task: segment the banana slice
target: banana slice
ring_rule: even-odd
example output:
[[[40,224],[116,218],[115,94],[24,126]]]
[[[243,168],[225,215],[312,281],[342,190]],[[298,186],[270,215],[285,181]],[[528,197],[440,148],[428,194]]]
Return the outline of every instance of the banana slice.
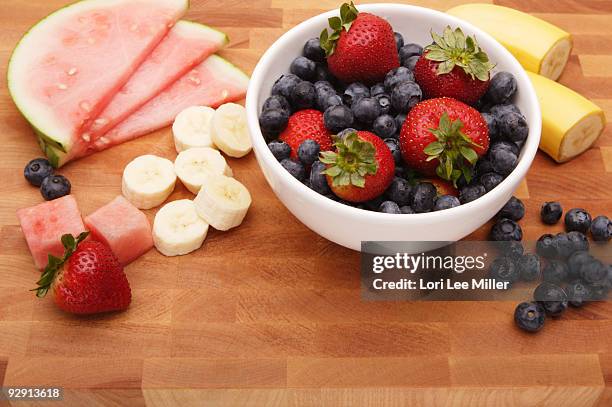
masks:
[[[199,216],[202,218],[217,230],[226,231],[241,224],[252,202],[250,194],[246,187],[235,179],[221,175],[215,175],[209,177],[194,200]]]
[[[194,202],[190,200],[184,199],[168,203],[161,208],[157,213],[154,220],[153,229],[153,238],[154,244],[158,251],[166,256],[175,256],[187,254],[201,247],[206,237],[209,226],[203,219],[198,216]]]
[[[511,52],[526,70],[542,75],[553,80],[557,80],[563,71],[569,58],[572,47],[572,39],[569,33],[543,20],[525,13],[506,7],[489,4],[466,4],[448,9],[448,13],[471,23],[489,33]]]
[[[133,205],[140,209],[149,209],[160,205],[167,199],[174,189],[176,180],[176,176],[173,163],[167,159],[153,155],[144,155],[136,158],[125,167],[122,180],[122,193]]]
[[[589,100],[570,89],[558,83],[537,74],[527,72],[532,82],[539,100],[542,114],[542,134],[540,144],[540,148],[558,162],[565,162],[575,157],[585,151],[594,144],[603,131],[606,123],[605,116],[603,110]]]
[[[215,110],[209,107],[203,106],[193,106],[183,110],[177,115],[173,124],[172,129],[174,139],[175,147],[178,153],[191,148],[202,147],[214,147],[211,137],[211,123]]]
[[[225,159],[217,150],[207,147],[193,148],[180,152],[177,157],[174,164],[175,171],[178,177],[191,193],[197,194],[205,182],[207,176],[214,174],[232,176],[232,171]]]
[[[247,124],[245,107],[232,103],[228,103],[221,106],[216,110],[212,120],[212,127],[211,134],[213,143],[222,151],[230,157],[239,158],[244,156],[251,151],[252,145]]]

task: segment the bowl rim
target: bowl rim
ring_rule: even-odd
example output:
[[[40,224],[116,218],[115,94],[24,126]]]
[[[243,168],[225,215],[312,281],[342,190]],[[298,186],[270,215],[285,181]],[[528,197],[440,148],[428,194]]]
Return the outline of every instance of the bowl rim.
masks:
[[[529,133],[522,150],[516,167],[501,183],[476,200],[446,210],[409,214],[390,214],[357,208],[331,199],[316,192],[289,174],[271,152],[268,147],[259,125],[258,100],[264,81],[265,70],[272,64],[277,53],[289,43],[306,37],[306,31],[311,31],[313,25],[317,25],[338,14],[338,10],[334,9],[312,17],[291,28],[273,43],[259,60],[252,74],[247,92],[246,101],[247,117],[252,143],[257,153],[263,154],[258,159],[269,161],[271,170],[280,174],[295,191],[302,193],[306,199],[331,211],[345,211],[347,215],[366,216],[375,221],[405,220],[409,219],[424,221],[448,217],[466,215],[479,208],[483,208],[491,204],[496,194],[500,194],[512,185],[517,184],[526,176],[536,154],[540,142],[542,121],[539,102],[534,88],[525,70],[508,50],[489,34],[468,22],[446,13],[428,8],[414,5],[385,3],[371,3],[357,6],[360,12],[391,12],[399,10],[424,14],[431,19],[443,18],[453,25],[459,26],[477,36],[486,38],[496,46],[503,59],[511,66],[514,75],[518,76],[521,92],[524,92],[532,114],[529,124]]]

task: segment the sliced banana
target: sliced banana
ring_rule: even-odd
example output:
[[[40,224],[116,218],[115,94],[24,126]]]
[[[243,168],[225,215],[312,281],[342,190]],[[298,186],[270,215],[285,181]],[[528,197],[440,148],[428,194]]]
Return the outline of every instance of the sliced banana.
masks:
[[[244,156],[251,151],[252,145],[247,124],[245,107],[232,103],[228,103],[221,106],[216,110],[212,120],[211,134],[213,143],[222,151],[230,157],[239,158]]]
[[[221,175],[215,175],[207,178],[207,181],[195,198],[194,202],[196,206],[198,214],[207,222],[217,230],[226,231],[241,224],[252,202],[250,193],[245,186],[233,178]]]
[[[233,176],[232,171],[225,159],[217,150],[207,147],[193,148],[180,152],[175,161],[174,168],[178,177],[191,193],[197,194],[208,176],[215,174],[220,175]]]
[[[144,155],[136,158],[127,165],[124,170],[122,180],[122,193],[133,205],[140,209],[149,209],[160,205],[167,199],[174,189],[176,181],[176,176],[173,163],[167,159],[153,155]]]
[[[190,200],[184,199],[166,203],[157,213],[154,220],[153,229],[153,238],[154,244],[158,251],[166,256],[173,256],[184,255],[200,248],[205,240],[209,226],[202,218],[198,216],[194,202]]]
[[[214,147],[211,137],[211,123],[215,110],[209,107],[203,106],[192,106],[181,111],[176,117],[172,127],[173,136],[176,149],[178,153],[191,148],[202,147]]]

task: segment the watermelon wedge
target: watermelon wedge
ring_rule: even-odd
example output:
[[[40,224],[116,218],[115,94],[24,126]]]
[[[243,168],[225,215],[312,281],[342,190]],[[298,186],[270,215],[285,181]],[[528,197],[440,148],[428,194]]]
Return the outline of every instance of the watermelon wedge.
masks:
[[[12,54],[8,69],[9,91],[18,108],[34,128],[39,138],[40,143],[53,165],[60,166],[83,148],[87,141],[80,137],[81,132],[102,110],[163,38],[169,30],[187,11],[189,0],[83,0],[56,11],[32,27],[22,38]]]
[[[205,59],[225,46],[229,41],[225,34],[202,24],[182,20],[178,22],[136,71],[130,79],[114,97],[108,105],[93,122],[90,128],[85,130],[86,136],[94,140],[105,133],[130,115],[164,89]]]

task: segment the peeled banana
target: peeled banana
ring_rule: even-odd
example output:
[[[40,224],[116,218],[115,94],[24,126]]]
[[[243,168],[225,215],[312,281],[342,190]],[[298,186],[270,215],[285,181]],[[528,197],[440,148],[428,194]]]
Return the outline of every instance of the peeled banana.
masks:
[[[467,4],[451,8],[446,12],[473,24],[490,34],[513,54],[526,70],[536,73],[556,81],[563,71],[569,58],[572,47],[572,39],[569,33],[543,20],[525,13],[506,7],[489,4]]]
[[[214,174],[209,176],[197,195],[194,201],[198,215],[217,230],[226,231],[241,224],[248,211],[252,201],[250,193],[245,186],[233,178],[222,175]]]
[[[206,237],[209,226],[205,221],[198,216],[195,205],[191,200],[184,199],[168,203],[161,208],[157,213],[154,220],[153,231],[153,238],[155,246],[164,256],[173,256],[184,255],[200,248]]]
[[[136,158],[127,165],[124,170],[122,180],[122,194],[135,206],[140,209],[149,209],[161,205],[168,197],[174,189],[177,176],[176,176],[173,163],[167,159],[153,155],[144,155]]]
[[[228,176],[232,176],[232,171],[225,159],[218,151],[209,147],[201,147],[197,148],[190,148],[179,153],[175,161],[174,168],[178,177],[190,192],[197,194],[205,182],[208,175],[213,174],[220,174]]]

